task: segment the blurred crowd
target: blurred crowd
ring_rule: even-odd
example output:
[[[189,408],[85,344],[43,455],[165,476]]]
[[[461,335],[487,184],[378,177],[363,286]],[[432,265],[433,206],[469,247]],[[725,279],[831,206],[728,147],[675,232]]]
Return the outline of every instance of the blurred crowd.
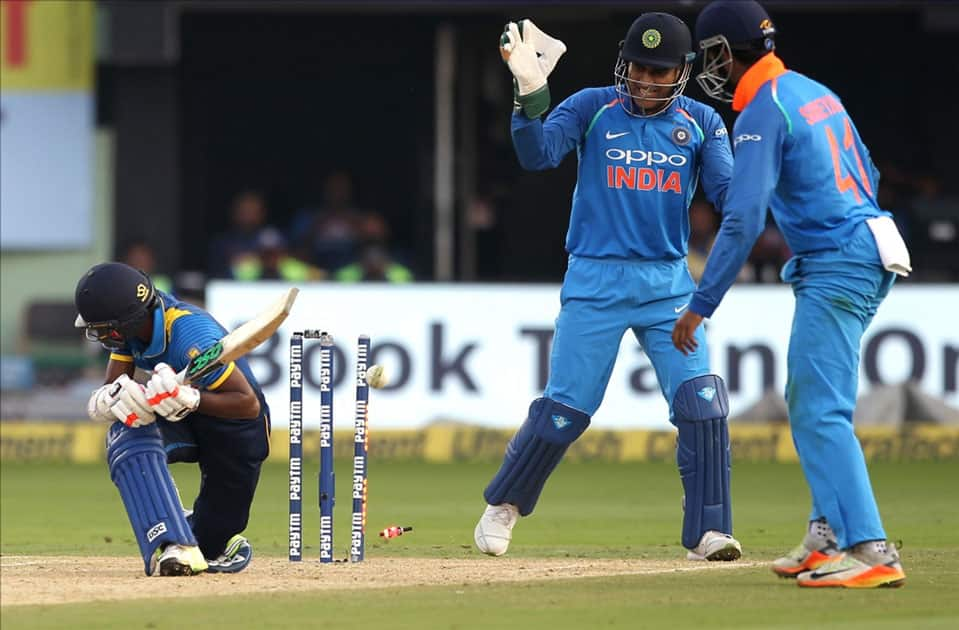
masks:
[[[392,247],[388,222],[380,213],[359,208],[354,202],[352,180],[346,172],[336,171],[326,177],[322,202],[317,206],[299,208],[285,226],[278,225],[277,215],[272,213],[265,194],[255,189],[245,189],[236,193],[231,202],[227,228],[211,238],[203,279],[229,279],[239,281],[282,280],[291,282],[328,281],[345,283],[368,282],[404,283],[414,281],[414,274],[399,258]],[[136,240],[122,248],[120,259],[149,273],[161,290],[174,290],[172,278],[157,268],[155,253],[147,242]],[[177,292],[193,293],[192,287],[177,276]]]
[[[326,176],[321,203],[296,209],[281,226],[280,215],[272,212],[265,194],[255,189],[240,190],[233,196],[225,229],[212,237],[206,267],[191,288],[188,275],[177,275],[178,291],[201,294],[205,279],[306,281],[407,283],[417,279],[406,262],[407,256],[392,242],[389,223],[381,213],[359,207],[354,200],[352,178],[345,171],[334,171]],[[882,182],[879,190],[881,207],[891,211],[911,250],[918,280],[953,282],[959,280],[959,267],[955,254],[959,249],[959,199],[946,193],[940,180],[930,175],[914,175],[894,164],[881,164]],[[508,249],[499,216],[503,204],[497,202],[509,195],[503,192],[476,197],[468,206],[467,218],[477,234],[478,280],[491,281],[510,279],[502,273],[503,252]],[[741,283],[777,283],[780,269],[793,254],[770,216],[739,277]],[[690,208],[690,236],[688,261],[693,278],[700,278],[722,219],[714,207],[701,197],[695,198]],[[137,239],[121,249],[120,259],[151,274],[161,289],[173,290],[173,280],[157,267],[155,253],[148,242]]]
[[[362,282],[367,281],[401,283],[413,281],[413,272],[399,261],[392,249],[388,221],[378,212],[360,209],[354,201],[352,180],[347,172],[337,171],[327,176],[323,188],[323,198],[319,206],[299,208],[285,229],[277,226],[263,194],[254,190],[245,190],[238,193],[231,204],[229,230],[214,236],[209,252],[207,271],[209,277],[249,281],[269,279],[293,281],[328,280],[340,282]]]

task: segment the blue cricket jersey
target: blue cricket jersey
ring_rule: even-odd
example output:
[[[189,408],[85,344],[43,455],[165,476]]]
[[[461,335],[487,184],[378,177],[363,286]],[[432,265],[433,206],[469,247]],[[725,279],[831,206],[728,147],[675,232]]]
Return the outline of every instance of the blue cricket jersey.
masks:
[[[614,86],[584,89],[567,98],[549,114],[545,122],[515,111],[512,120],[512,138],[521,166],[532,171],[556,167],[568,152],[575,148],[578,156],[578,173],[565,249],[571,254],[590,258],[637,260],[673,260],[686,257],[689,228],[688,209],[700,179],[706,198],[718,208],[723,208],[725,191],[732,172],[732,155],[724,122],[713,108],[682,95],[660,114],[644,118],[628,115],[622,107]]]
[[[734,125],[733,140],[735,163],[732,180],[727,191],[723,220],[698,288],[689,309],[708,318],[712,314],[733,282],[764,226],[768,208],[795,256],[839,248],[864,219],[891,214],[880,210],[876,200],[879,174],[853,123],[838,97],[823,85],[799,73],[788,71],[772,52],[753,65],[743,76],[734,95],[733,109],[742,112]]]
[[[226,330],[206,311],[194,305],[181,301],[169,294],[157,290],[159,302],[154,314],[152,339],[147,345],[138,339],[130,339],[124,348],[113,351],[110,356],[111,360],[131,362],[143,370],[153,370],[156,364],[163,362],[171,366],[174,371],[179,372],[187,366],[190,360],[227,334]],[[239,367],[265,408],[265,398],[245,358],[241,358],[206,375],[193,385],[202,389],[215,390]]]

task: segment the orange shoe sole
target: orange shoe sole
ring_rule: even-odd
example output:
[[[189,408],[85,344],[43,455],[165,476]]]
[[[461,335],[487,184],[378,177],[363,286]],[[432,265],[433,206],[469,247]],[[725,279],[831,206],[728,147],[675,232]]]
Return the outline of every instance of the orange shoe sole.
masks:
[[[795,578],[801,573],[807,571],[814,570],[828,561],[836,558],[836,555],[828,555],[814,550],[804,561],[804,562],[796,567],[785,568],[773,567],[772,569],[775,574],[784,578]]]
[[[847,580],[818,580],[810,581],[798,580],[797,585],[801,587],[813,588],[824,587],[863,588],[897,588],[904,585],[906,576],[903,570],[881,565],[873,567],[868,571]]]

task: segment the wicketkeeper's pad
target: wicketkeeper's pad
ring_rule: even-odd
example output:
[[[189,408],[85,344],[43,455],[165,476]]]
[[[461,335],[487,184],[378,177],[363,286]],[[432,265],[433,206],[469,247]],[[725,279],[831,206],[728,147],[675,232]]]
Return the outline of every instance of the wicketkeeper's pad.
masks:
[[[713,530],[732,535],[730,487],[730,447],[727,424],[728,406],[727,390],[722,379],[715,375],[704,375],[684,382],[678,388],[673,401],[673,417],[678,430],[677,461],[685,493],[682,544],[689,549],[695,548],[706,531]]]
[[[510,503],[516,505],[521,516],[526,516],[532,512],[548,477],[558,464],[570,444],[578,438],[589,426],[590,418],[584,413],[548,398],[538,398],[531,403],[526,420],[508,444],[503,464],[484,492],[485,500],[491,505]]]

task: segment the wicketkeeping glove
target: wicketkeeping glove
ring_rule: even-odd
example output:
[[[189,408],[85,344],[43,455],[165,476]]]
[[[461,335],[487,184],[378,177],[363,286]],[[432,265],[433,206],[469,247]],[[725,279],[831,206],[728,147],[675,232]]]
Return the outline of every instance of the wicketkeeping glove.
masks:
[[[122,374],[110,386],[109,396],[115,399],[110,408],[115,417],[128,426],[136,428],[155,422],[155,414],[147,400],[145,389],[142,385],[129,378],[126,374]]]
[[[566,46],[562,41],[545,34],[529,19],[508,23],[500,39],[500,50],[502,58],[507,64],[514,77],[514,100],[517,108],[521,108],[529,118],[538,118],[549,108],[550,96],[547,79],[561,56],[566,52]]]
[[[170,421],[179,421],[196,410],[200,402],[200,391],[191,386],[179,384],[176,378],[176,374],[170,366],[164,363],[158,363],[154,368],[154,373],[147,386],[146,391],[148,401],[155,412]]]

